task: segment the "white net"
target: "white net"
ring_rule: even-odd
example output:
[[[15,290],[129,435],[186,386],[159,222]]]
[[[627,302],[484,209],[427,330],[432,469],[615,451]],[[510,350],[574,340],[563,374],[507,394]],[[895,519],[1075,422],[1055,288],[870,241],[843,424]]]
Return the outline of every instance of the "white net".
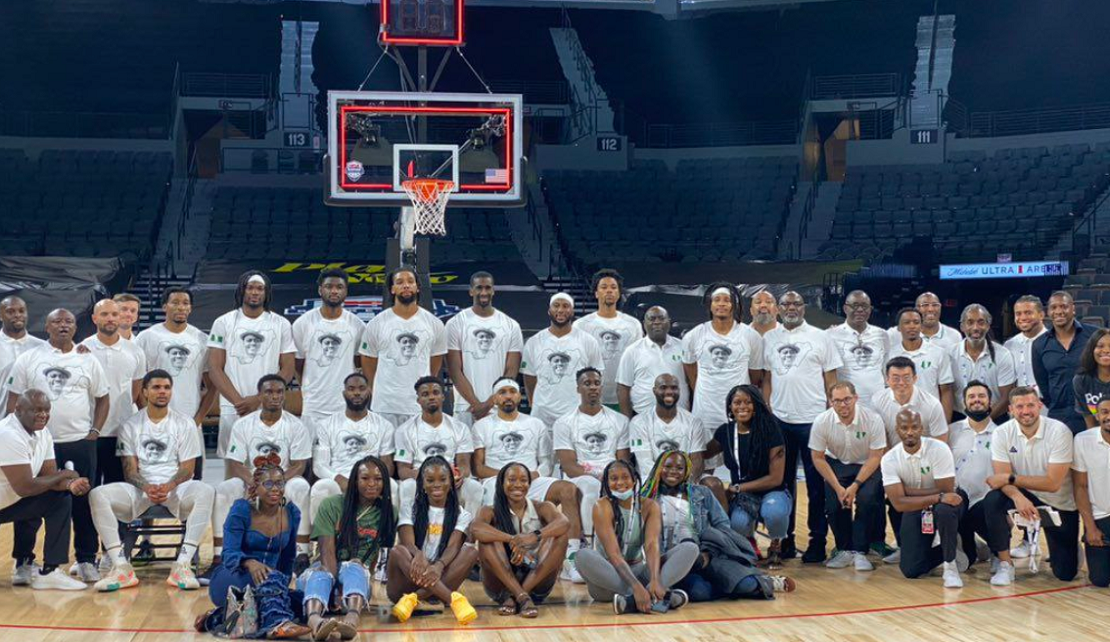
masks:
[[[401,184],[412,201],[415,212],[415,233],[420,234],[446,236],[445,220],[445,211],[454,183],[448,180],[432,179],[414,179],[405,181]]]

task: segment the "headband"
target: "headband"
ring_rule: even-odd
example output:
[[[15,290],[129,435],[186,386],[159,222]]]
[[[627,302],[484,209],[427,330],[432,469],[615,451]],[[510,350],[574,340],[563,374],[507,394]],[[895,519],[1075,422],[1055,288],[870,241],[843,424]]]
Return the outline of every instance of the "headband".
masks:
[[[495,382],[493,393],[499,392],[498,391],[503,388],[510,387],[519,392],[521,391],[520,385],[516,381],[512,379],[505,378]]]
[[[564,300],[572,306],[574,306],[574,299],[568,294],[564,292],[558,292],[551,297],[549,301],[549,306],[554,304],[557,300]]]
[[[719,287],[711,293],[711,298],[715,297],[719,294],[725,294],[732,298],[732,292],[729,288],[723,287]]]
[[[266,285],[266,280],[262,276],[258,274],[254,274],[249,278],[247,282],[248,284],[252,283],[256,283],[260,284],[264,286]]]

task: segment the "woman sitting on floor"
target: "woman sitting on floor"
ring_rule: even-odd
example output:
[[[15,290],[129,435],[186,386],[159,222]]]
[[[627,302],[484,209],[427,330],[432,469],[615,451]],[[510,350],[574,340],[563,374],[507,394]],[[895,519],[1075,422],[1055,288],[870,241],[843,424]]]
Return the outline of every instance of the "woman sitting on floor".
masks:
[[[493,507],[483,507],[471,528],[473,537],[478,542],[482,582],[488,596],[500,605],[499,614],[505,616],[519,613],[524,618],[538,617],[537,604],[541,604],[554,588],[567,549],[569,521],[554,504],[544,501],[534,502],[527,497],[531,482],[531,471],[521,463],[510,463],[503,467],[497,476]]]
[[[390,552],[387,565],[388,571],[387,596],[394,604],[392,613],[400,622],[410,619],[420,600],[434,598],[450,606],[460,624],[468,624],[478,617],[476,611],[458,590],[477,560],[477,548],[464,545],[472,516],[461,508],[452,466],[441,456],[432,456],[425,459],[418,472],[415,497],[412,503],[402,503],[398,530],[398,544]]]
[[[732,530],[728,516],[708,488],[690,482],[691,463],[687,454],[676,450],[662,452],[656,461],[642,492],[643,497],[654,500],[659,507],[662,527],[662,549],[665,553],[684,542],[693,542],[699,545],[701,553],[689,573],[676,587],[686,592],[692,602],[700,602],[728,598],[773,599],[774,591],[787,592],[795,589],[794,580],[783,576],[768,576],[756,567],[757,556],[747,539]]]
[[[301,515],[296,506],[284,498],[285,479],[279,455],[272,454],[255,458],[252,482],[247,490],[247,498],[234,501],[224,527],[224,545],[222,563],[212,578],[209,587],[210,599],[216,608],[197,618],[196,629],[226,636],[279,639],[300,637],[310,632],[308,628],[295,622],[299,619],[293,609],[300,606],[300,594],[289,590],[290,576],[296,554],[296,535]]]
[[[388,467],[376,456],[367,456],[354,464],[348,478],[356,483],[349,483],[345,494],[327,497],[320,505],[314,521],[312,535],[319,547],[319,560],[304,574],[304,608],[314,640],[326,640],[336,631],[342,640],[352,640],[357,634],[361,613],[369,603],[371,574],[381,550],[392,547],[395,539],[396,521],[393,511]],[[341,609],[345,614],[342,619],[325,618],[337,579],[342,593]]]
[[[576,557],[577,569],[587,584],[590,595],[597,601],[611,601],[615,612],[619,614],[638,611],[642,613],[663,612],[683,606],[690,600],[683,590],[668,590],[685,577],[700,553],[697,544],[687,541],[678,544],[665,555],[661,554],[661,513],[655,501],[641,498],[639,477],[634,467],[624,460],[615,460],[606,466],[601,477],[601,496],[593,511],[595,533],[594,550],[581,550]]]

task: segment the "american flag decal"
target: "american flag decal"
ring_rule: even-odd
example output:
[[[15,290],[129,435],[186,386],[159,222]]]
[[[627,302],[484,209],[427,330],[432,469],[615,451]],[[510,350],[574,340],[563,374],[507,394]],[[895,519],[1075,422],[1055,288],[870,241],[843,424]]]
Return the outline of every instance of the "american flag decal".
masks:
[[[504,168],[488,168],[485,172],[485,183],[507,183],[509,179],[508,169]]]

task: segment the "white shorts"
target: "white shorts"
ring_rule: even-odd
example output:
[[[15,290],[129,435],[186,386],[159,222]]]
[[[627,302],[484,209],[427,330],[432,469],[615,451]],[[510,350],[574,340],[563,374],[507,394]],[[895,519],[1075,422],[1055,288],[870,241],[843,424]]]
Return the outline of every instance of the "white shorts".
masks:
[[[220,410],[220,415],[216,456],[221,459],[225,457],[230,444],[232,429],[233,425],[239,418],[239,416],[233,407],[227,408],[222,406]]]
[[[532,481],[527,496],[527,498],[533,501],[545,501],[548,493],[552,484],[560,480],[550,477],[539,477]],[[483,505],[488,506],[492,506],[494,501],[497,477],[495,476],[481,480],[483,488]]]

